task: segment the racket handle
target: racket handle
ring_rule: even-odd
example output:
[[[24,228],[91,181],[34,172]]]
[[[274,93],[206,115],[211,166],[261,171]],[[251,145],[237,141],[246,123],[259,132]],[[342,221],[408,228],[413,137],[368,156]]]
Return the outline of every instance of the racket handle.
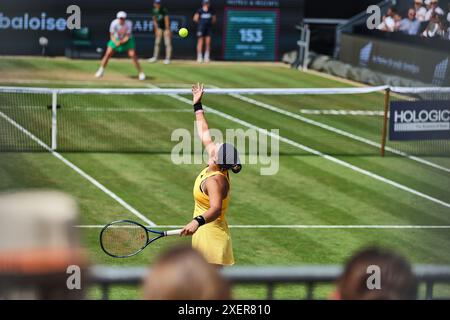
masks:
[[[169,236],[180,235],[182,230],[183,229],[177,229],[175,230],[169,230],[164,232],[165,237],[166,236]]]

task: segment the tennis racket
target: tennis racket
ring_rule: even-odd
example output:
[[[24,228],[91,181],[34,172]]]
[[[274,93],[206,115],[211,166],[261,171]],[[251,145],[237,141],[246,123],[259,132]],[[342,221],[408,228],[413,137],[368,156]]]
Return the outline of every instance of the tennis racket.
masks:
[[[181,229],[165,231],[152,230],[137,222],[129,220],[118,220],[120,221],[115,221],[108,224],[101,230],[100,237],[100,244],[103,251],[110,256],[116,258],[125,258],[133,256],[139,253],[151,243],[163,237],[167,236],[180,235]]]

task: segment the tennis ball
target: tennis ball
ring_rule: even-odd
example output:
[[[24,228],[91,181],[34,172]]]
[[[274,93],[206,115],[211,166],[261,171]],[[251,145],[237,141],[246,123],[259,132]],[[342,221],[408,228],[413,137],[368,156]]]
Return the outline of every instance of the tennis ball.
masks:
[[[180,37],[184,38],[188,36],[188,30],[185,28],[181,28],[180,30],[179,28],[179,33]]]

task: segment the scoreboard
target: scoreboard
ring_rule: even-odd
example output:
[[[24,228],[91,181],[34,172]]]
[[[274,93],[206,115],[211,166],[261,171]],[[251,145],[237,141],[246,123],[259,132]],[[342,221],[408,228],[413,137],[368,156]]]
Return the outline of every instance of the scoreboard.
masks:
[[[233,8],[225,8],[224,13],[224,33],[223,56],[224,60],[271,61],[278,60],[279,17],[279,9]]]

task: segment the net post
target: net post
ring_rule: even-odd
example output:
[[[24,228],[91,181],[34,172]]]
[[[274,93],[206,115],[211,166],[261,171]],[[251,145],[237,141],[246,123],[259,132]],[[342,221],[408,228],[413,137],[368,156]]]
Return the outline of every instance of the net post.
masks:
[[[51,149],[56,151],[57,147],[57,92],[53,90],[52,95],[52,121],[51,140]]]
[[[385,89],[384,102],[384,108],[383,127],[382,131],[381,152],[381,157],[384,157],[385,153],[385,149],[387,133],[387,125],[389,108],[390,100],[390,88]]]

